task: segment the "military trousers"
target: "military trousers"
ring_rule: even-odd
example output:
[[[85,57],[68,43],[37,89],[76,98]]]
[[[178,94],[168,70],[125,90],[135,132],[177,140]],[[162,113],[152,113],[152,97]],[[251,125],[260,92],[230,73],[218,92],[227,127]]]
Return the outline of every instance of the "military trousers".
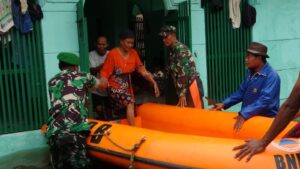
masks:
[[[52,136],[48,139],[48,143],[50,148],[50,161],[52,169],[88,169],[89,161],[90,161],[88,157],[87,158],[86,143],[86,138],[87,134],[85,133],[64,133],[53,136]]]

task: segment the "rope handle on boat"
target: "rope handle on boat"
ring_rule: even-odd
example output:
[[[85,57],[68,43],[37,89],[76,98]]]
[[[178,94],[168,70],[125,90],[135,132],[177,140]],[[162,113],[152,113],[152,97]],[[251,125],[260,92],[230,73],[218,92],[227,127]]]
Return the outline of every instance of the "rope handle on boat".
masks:
[[[91,136],[97,136],[101,135],[106,137],[112,144],[121,149],[124,151],[130,152],[131,153],[130,160],[130,164],[129,169],[134,169],[134,161],[135,153],[146,140],[146,137],[144,136],[142,136],[138,143],[134,144],[132,148],[126,148],[120,145],[110,138],[109,136],[111,133],[111,131],[109,130],[107,131],[106,131],[102,134],[91,134]]]

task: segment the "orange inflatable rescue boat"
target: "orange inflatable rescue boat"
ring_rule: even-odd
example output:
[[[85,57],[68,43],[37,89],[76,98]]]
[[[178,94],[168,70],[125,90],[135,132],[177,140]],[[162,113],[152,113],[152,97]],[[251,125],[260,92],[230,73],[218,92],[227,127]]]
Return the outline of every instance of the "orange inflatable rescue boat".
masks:
[[[233,131],[233,127],[237,113],[231,113],[225,112],[204,110],[191,108],[182,108],[171,106],[149,103],[139,106],[137,110],[136,127],[126,125],[125,119],[119,123],[99,121],[90,119],[91,133],[87,140],[89,154],[93,157],[121,166],[126,167],[145,169],[168,168],[180,168],[237,169],[241,168],[246,169],[272,169],[299,168],[300,160],[300,143],[299,139],[280,139],[296,122],[292,122],[267,148],[266,151],[253,157],[250,162],[238,161],[233,158],[236,152],[232,151],[232,147],[242,144],[246,138],[261,138],[271,124],[273,119],[262,117],[255,117],[248,120],[243,126],[240,132],[236,133]]]

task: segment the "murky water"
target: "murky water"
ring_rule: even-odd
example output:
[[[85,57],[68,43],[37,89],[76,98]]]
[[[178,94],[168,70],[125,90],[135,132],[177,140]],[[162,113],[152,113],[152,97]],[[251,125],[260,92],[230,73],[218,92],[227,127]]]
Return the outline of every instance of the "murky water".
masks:
[[[6,156],[0,158],[0,169],[48,169],[49,159],[48,148],[41,148],[39,149],[29,150],[23,151]]]
[[[49,164],[49,152],[47,146],[46,148],[42,148],[38,149],[24,151],[16,153],[6,156],[0,158],[0,169],[50,169]],[[108,164],[104,162],[97,160],[92,159],[91,165],[91,169],[125,169],[120,167],[114,165]]]

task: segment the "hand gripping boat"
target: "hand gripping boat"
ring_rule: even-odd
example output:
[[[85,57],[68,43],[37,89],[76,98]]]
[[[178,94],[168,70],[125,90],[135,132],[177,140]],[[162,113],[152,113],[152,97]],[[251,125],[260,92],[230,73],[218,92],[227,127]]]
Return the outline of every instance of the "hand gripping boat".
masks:
[[[136,126],[134,127],[126,125],[125,120],[120,123],[99,121],[90,119],[91,133],[87,140],[89,154],[94,157],[120,166],[127,167],[145,169],[168,168],[189,168],[230,169],[272,169],[299,168],[300,160],[300,143],[299,139],[279,139],[296,123],[293,122],[268,146],[265,152],[255,156],[248,163],[234,159],[235,152],[231,148],[244,143],[244,139],[251,138],[261,138],[271,124],[273,119],[262,117],[255,117],[245,122],[240,132],[236,133],[233,131],[233,127],[237,113],[231,113],[225,112],[204,110],[192,108],[183,108],[157,104],[148,103],[139,107],[137,111]]]

